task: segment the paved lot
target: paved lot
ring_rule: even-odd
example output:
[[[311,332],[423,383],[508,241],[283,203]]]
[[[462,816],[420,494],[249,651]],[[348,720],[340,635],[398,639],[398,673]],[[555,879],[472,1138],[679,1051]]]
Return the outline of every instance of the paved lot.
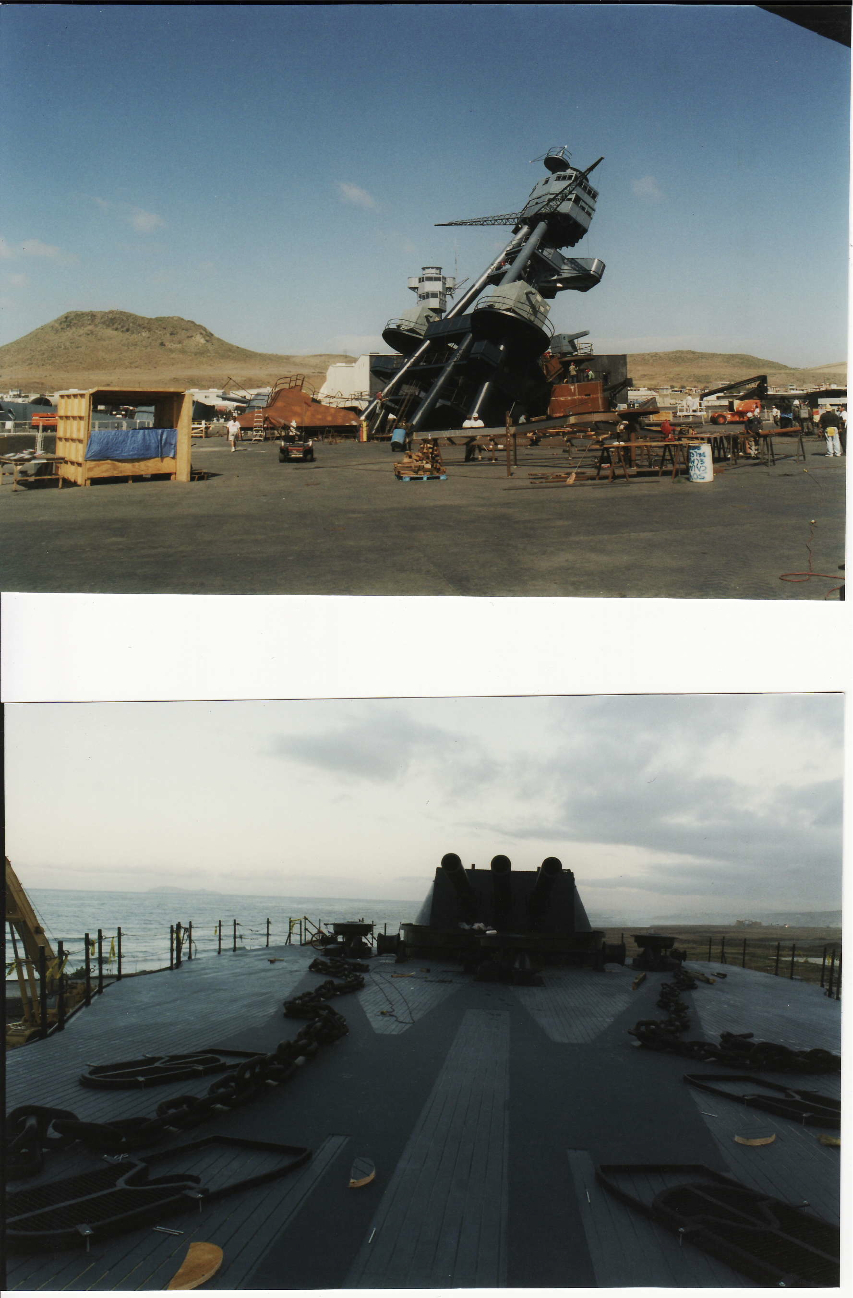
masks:
[[[780,574],[807,570],[810,520],[814,521],[813,571],[842,576],[845,460],[825,458],[822,438],[806,440],[807,462],[793,460],[793,443],[779,440],[775,468],[743,460],[704,485],[658,477],[564,487],[531,485],[528,473],[566,467],[557,442],[519,451],[519,467],[509,480],[503,463],[463,463],[461,447],[447,449],[448,480],[406,483],[396,481],[387,443],[319,445],[314,464],[279,464],[276,444],[244,445],[233,456],[221,440],[194,443],[193,467],[211,472],[209,480],[184,485],[165,482],[97,483],[89,488],[42,486],[14,492],[6,484],[0,492],[0,582],[6,591],[135,593],[681,597],[691,598],[822,599],[834,582],[820,578],[796,584],[780,581]]]

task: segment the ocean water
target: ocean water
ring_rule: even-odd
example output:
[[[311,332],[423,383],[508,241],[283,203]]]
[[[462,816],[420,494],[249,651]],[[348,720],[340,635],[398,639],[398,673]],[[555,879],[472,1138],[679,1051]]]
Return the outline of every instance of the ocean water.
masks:
[[[169,963],[170,925],[193,925],[194,958],[217,953],[217,925],[222,920],[222,950],[233,949],[233,920],[237,920],[237,949],[263,947],[266,943],[266,920],[270,919],[270,946],[286,942],[290,920],[305,917],[326,927],[337,921],[363,919],[374,923],[378,930],[396,934],[401,923],[415,919],[422,900],[402,900],[315,897],[245,896],[198,891],[107,892],[28,888],[28,895],[55,950],[59,939],[70,954],[69,971],[84,963],[84,934],[95,940],[99,927],[103,932],[107,972],[115,967],[115,960],[107,958],[118,927],[122,928],[122,963],[124,972],[161,968]]]

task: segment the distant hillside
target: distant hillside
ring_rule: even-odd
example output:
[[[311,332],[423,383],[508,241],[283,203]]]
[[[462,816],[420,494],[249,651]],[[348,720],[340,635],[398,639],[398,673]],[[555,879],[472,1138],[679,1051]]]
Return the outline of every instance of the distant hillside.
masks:
[[[349,359],[337,354],[284,355],[253,352],[220,339],[200,324],[177,316],[148,318],[117,310],[69,312],[0,349],[0,388],[53,391],[66,387],[89,388],[99,386],[219,387],[230,377],[247,386],[262,386],[284,375],[301,373],[315,389],[323,383],[328,365]]]
[[[628,357],[628,371],[635,385],[655,388],[663,384],[675,387],[693,387],[704,389],[760,374],[766,374],[771,388],[784,391],[789,385],[810,389],[827,385],[847,385],[847,365],[843,362],[829,364],[821,367],[797,368],[747,354],[710,353],[690,351],[673,351],[633,354]]]
[[[320,388],[330,363],[352,359],[338,354],[284,355],[254,352],[218,338],[204,326],[178,316],[149,318],[118,310],[69,312],[0,349],[0,388],[53,391],[64,387],[127,386],[220,387],[228,377],[248,386],[261,386],[287,374],[302,373],[311,387]],[[785,389],[791,384],[811,388],[828,383],[846,384],[846,366],[843,362],[816,368],[797,369],[751,355],[676,351],[630,355],[629,372],[636,385],[655,388],[663,384],[704,388],[765,372],[772,385]]]

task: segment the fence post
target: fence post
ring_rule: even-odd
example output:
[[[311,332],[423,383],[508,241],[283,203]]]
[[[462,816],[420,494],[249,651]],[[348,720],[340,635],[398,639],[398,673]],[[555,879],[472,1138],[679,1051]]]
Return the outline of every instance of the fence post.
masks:
[[[709,935],[708,944],[708,962],[710,963],[712,960],[712,939]]]
[[[42,1040],[48,1036],[47,973],[46,948],[40,945],[39,950],[39,1006],[40,1028],[39,1035]]]
[[[268,916],[266,922],[266,946],[268,949],[270,942],[270,920]]]
[[[779,975],[780,952],[781,943],[777,941],[776,947],[775,964],[774,974],[777,976]]]
[[[824,946],[823,950],[820,986],[823,988],[825,984],[825,976],[827,952],[827,947]]]
[[[789,978],[793,979],[794,975],[794,971],[795,955],[796,944],[792,942],[791,960]]]
[[[85,994],[84,998],[86,1007],[91,1005],[91,979],[90,956],[90,937],[88,933],[84,934],[85,951],[85,959],[84,963],[85,973]]]
[[[187,932],[188,944],[188,952],[187,957],[188,961],[192,961],[192,921],[189,921]]]
[[[117,927],[117,981],[122,980],[122,931],[121,927]]]
[[[97,950],[98,972],[98,994],[103,993],[103,930],[99,928],[97,932]]]
[[[232,951],[236,953],[237,947],[237,922],[235,918],[233,921],[233,940]]]
[[[218,922],[218,954],[221,954],[222,948],[222,923],[221,918]]]
[[[62,939],[58,943],[57,960],[57,1026],[58,1030],[63,1030],[65,1025],[65,1004],[64,945]]]
[[[747,942],[745,937],[743,941],[742,962],[742,968],[746,968],[746,956]]]
[[[727,963],[725,951],[725,936],[721,936],[721,944],[720,963],[725,964]]]
[[[174,968],[174,958],[175,934],[174,925],[170,925],[170,947],[169,966],[170,970]]]

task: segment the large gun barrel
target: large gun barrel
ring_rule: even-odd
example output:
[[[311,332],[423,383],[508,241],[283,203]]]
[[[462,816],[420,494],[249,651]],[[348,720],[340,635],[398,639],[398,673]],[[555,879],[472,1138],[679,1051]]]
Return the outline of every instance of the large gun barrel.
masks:
[[[562,872],[562,863],[557,857],[548,857],[541,863],[529,900],[529,913],[532,919],[538,919],[547,912],[555,882]]]
[[[476,895],[459,856],[453,852],[443,855],[441,862],[441,868],[453,886],[457,898],[460,921],[467,923],[473,923],[476,919]]]
[[[492,879],[493,897],[493,909],[495,926],[500,930],[505,930],[509,927],[512,908],[512,893],[510,877],[511,873],[511,860],[506,856],[501,854],[492,858],[490,865]]]

